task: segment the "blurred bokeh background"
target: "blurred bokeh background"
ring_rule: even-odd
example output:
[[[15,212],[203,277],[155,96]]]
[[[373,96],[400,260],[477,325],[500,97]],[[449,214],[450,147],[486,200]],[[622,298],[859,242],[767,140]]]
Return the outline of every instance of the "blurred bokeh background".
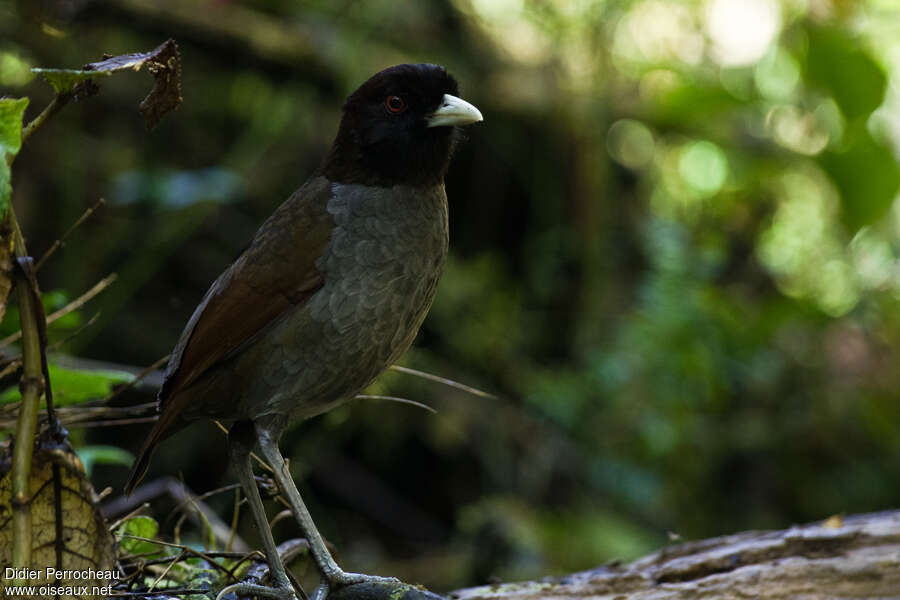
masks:
[[[68,339],[59,350],[68,356],[142,368],[169,352],[206,287],[248,241],[258,224],[314,170],[334,136],[343,98],[374,71],[399,62],[440,62],[459,78],[464,96],[484,112],[485,123],[469,128],[446,181],[451,204],[452,254],[433,309],[405,365],[452,378],[498,394],[487,400],[392,371],[373,390],[429,403],[440,414],[364,399],[297,427],[282,443],[317,523],[351,569],[388,573],[443,589],[489,581],[569,572],[659,548],[674,534],[694,538],[900,506],[900,166],[900,8],[891,0],[424,0],[420,1],[0,0],[0,94],[31,97],[31,117],[52,98],[52,90],[29,73],[29,67],[76,67],[108,55],[148,50],[173,36],[181,47],[184,104],[148,134],[135,107],[152,83],[145,73],[102,80],[100,95],[68,107],[32,139],[14,164],[14,198],[32,253],[39,255],[101,196],[108,202],[39,273],[49,308],[59,308],[113,271],[120,278],[88,306],[50,327],[51,342]],[[198,493],[229,483],[221,432],[199,424],[158,450],[148,479],[179,474]],[[71,430],[76,446],[136,449],[147,425]],[[94,463],[94,485],[120,493],[125,466]],[[208,500],[228,521],[233,497],[227,492]],[[128,402],[150,402],[155,390],[149,385],[128,395]],[[297,534],[289,521],[280,521],[279,538]],[[248,518],[240,532],[255,545]]]

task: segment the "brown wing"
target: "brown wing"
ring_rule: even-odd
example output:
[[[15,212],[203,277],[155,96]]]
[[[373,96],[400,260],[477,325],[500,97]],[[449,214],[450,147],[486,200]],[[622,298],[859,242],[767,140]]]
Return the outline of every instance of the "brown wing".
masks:
[[[323,283],[324,275],[317,270],[315,263],[329,240],[334,224],[326,206],[331,193],[331,184],[325,177],[315,177],[307,182],[279,207],[259,229],[250,245],[212,285],[190,319],[171,357],[159,398],[160,415],[135,462],[125,491],[129,493],[141,478],[149,463],[150,454],[157,444],[184,425],[182,415],[193,396],[181,393],[200,381],[211,368],[234,353],[286,311],[304,303]]]
[[[212,366],[235,351],[285,311],[304,302],[323,283],[323,276],[316,268],[315,264],[331,234],[333,222],[325,207],[332,190],[327,179],[318,177],[309,181],[276,210],[270,218],[262,225],[248,248],[214,283],[192,317],[173,354],[160,395],[160,410],[165,412],[168,398],[193,384]]]

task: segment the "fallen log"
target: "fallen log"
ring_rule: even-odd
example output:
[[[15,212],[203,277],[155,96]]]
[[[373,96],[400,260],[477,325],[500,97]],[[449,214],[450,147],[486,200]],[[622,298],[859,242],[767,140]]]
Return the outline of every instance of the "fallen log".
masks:
[[[641,600],[746,599],[750,598],[816,600],[841,598],[872,599],[900,598],[900,510],[833,518],[824,521],[777,531],[754,531],[674,545],[627,564],[611,564],[562,577],[526,582],[497,584],[459,590],[448,595],[455,600],[540,600],[574,598]]]

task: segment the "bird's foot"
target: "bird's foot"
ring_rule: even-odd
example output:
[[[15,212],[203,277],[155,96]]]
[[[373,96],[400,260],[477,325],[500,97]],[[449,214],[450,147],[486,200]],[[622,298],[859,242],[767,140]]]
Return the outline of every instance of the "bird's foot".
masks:
[[[310,597],[310,600],[325,600],[329,593],[343,587],[360,584],[364,584],[382,586],[393,588],[405,584],[397,578],[370,575],[358,573],[349,573],[342,570],[338,570],[325,574],[326,581],[318,586]]]
[[[255,596],[263,598],[271,598],[277,600],[299,600],[294,590],[290,585],[286,585],[273,587],[245,582],[240,582],[228,586],[222,589],[216,596],[216,600],[223,600],[230,594],[234,594],[238,599],[247,596]]]

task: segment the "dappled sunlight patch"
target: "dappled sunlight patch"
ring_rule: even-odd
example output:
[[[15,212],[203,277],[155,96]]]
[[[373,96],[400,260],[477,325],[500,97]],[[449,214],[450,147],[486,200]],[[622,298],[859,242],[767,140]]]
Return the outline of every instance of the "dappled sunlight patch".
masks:
[[[622,165],[632,169],[637,169],[647,166],[654,159],[655,145],[653,134],[647,126],[642,122],[630,119],[621,119],[612,124],[607,134],[607,146],[610,156]]]
[[[710,203],[716,201],[715,196],[724,190],[729,176],[729,161],[721,147],[709,140],[690,140],[660,145],[659,156],[657,167],[661,185],[655,187],[651,196],[650,204],[654,212],[659,216],[689,222],[695,221],[708,207]]]
[[[772,138],[780,145],[794,152],[806,155],[814,155],[824,150],[829,141],[829,133],[812,112],[807,111],[795,106],[783,105],[772,108],[767,115],[766,124]]]
[[[776,184],[779,203],[771,224],[759,237],[758,255],[763,264],[772,271],[780,290],[789,296],[808,299],[833,316],[842,315],[853,308],[859,300],[859,290],[851,266],[846,259],[844,242],[836,222],[837,202],[835,191],[816,169],[786,171]]]
[[[765,98],[776,101],[784,101],[789,100],[795,96],[801,81],[799,64],[791,53],[781,46],[775,46],[756,64],[753,70],[753,77],[757,89]]]
[[[20,87],[25,85],[33,79],[34,75],[31,71],[31,65],[26,57],[18,52],[6,50],[0,52],[0,85],[12,87]]]
[[[706,5],[706,28],[712,43],[712,56],[720,64],[732,66],[754,63],[762,57],[774,40],[780,30],[781,20],[780,8],[774,0],[710,0]]]
[[[711,196],[721,190],[728,174],[728,162],[722,149],[714,143],[707,141],[690,142],[681,150],[678,163],[678,173],[694,193],[700,196]]]
[[[632,71],[628,64],[663,64],[671,62],[681,62],[691,65],[698,65],[703,57],[705,42],[699,26],[698,20],[691,8],[680,3],[657,0],[647,0],[634,6],[618,23],[613,40],[612,50],[614,58],[618,59],[619,67],[626,71]]]

